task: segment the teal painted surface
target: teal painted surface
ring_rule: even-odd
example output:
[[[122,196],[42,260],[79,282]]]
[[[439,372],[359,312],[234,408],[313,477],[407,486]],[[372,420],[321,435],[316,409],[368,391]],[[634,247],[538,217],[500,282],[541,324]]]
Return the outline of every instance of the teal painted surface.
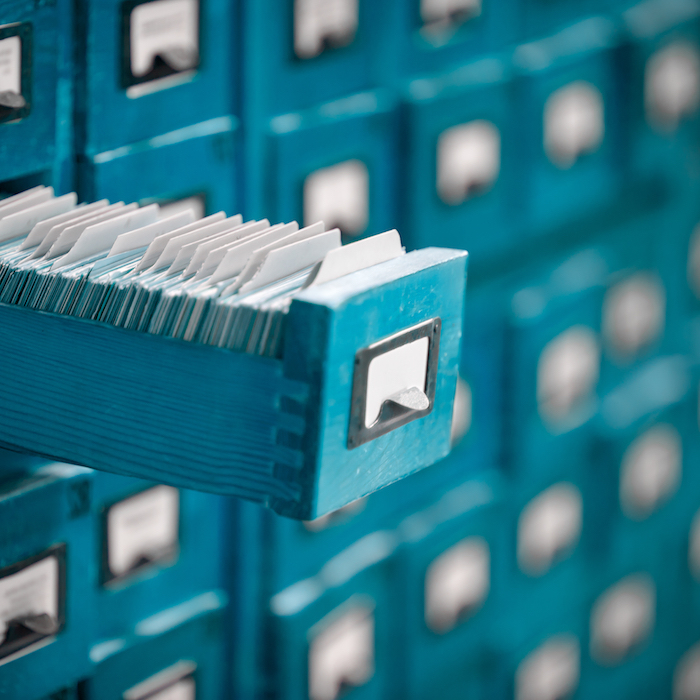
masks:
[[[113,202],[161,202],[196,196],[203,197],[207,215],[223,210],[230,214],[238,211],[240,204],[236,195],[240,132],[234,118],[220,117],[209,121],[101,153],[96,156],[81,158],[78,168],[79,195],[86,200],[95,201],[106,198]],[[185,173],[180,170],[181,163],[188,163]]]
[[[90,505],[91,471],[66,465],[46,465],[30,477],[5,483],[0,498],[0,570],[41,554],[54,546],[65,547],[64,625],[52,641],[23,656],[19,655],[0,667],[0,696],[20,700],[33,700],[75,683],[88,673],[90,668],[89,651],[93,636],[92,623],[94,616],[91,586],[95,561],[86,554],[95,548],[94,532],[90,525]]]
[[[107,641],[92,647],[91,654],[94,664],[90,678],[80,685],[81,697],[120,700],[131,689],[178,664],[190,668],[197,699],[212,700],[222,697],[222,666],[225,662],[222,653],[223,621],[220,609],[225,605],[225,598],[217,592],[207,592],[193,599],[189,605],[162,611],[159,616],[144,619],[132,635]],[[152,690],[163,689],[157,683]]]
[[[203,182],[214,193],[210,210],[241,208],[244,216],[298,217],[303,210],[303,179],[314,170],[357,156],[370,172],[369,234],[396,225],[410,250],[435,245],[469,250],[469,293],[465,302],[459,373],[471,389],[471,424],[447,458],[371,494],[366,500],[310,527],[249,501],[226,497],[222,540],[214,545],[208,494],[194,494],[194,544],[171,566],[147,568],[116,596],[104,596],[99,583],[99,513],[105,502],[145,486],[135,478],[90,472],[94,491],[90,515],[81,518],[81,603],[89,608],[102,601],[103,627],[66,631],[54,644],[0,668],[0,681],[53,700],[72,696],[88,640],[101,659],[80,671],[82,697],[108,698],[187,655],[223,653],[221,667],[208,666],[228,686],[217,697],[252,700],[308,697],[308,649],[319,622],[355,596],[370,596],[376,606],[376,672],[366,685],[348,690],[347,697],[513,700],[522,663],[555,635],[571,634],[579,645],[580,673],[572,699],[673,699],[674,674],[700,639],[700,578],[689,557],[700,502],[698,408],[700,301],[688,265],[693,230],[700,220],[698,110],[684,118],[673,135],[653,127],[645,108],[645,74],[650,57],[676,39],[698,46],[700,5],[694,0],[484,0],[480,15],[431,33],[422,26],[419,0],[361,0],[357,41],[302,61],[293,52],[293,2],[248,0],[232,5],[232,22],[204,26],[233,56],[208,83],[220,86],[205,95],[197,81],[129,102],[116,88],[117,3],[84,1],[77,7],[90,9],[90,53],[84,21],[74,21],[64,3],[4,3],[0,23],[41,15],[44,68],[35,87],[50,110],[34,123],[0,124],[0,190],[4,195],[43,181],[65,191],[79,183],[82,193],[128,199],[181,197]],[[327,506],[349,465],[336,457],[343,411],[329,387],[349,392],[325,356],[346,364],[351,352],[349,320],[371,335],[354,303],[340,313],[305,303],[304,318],[297,308],[299,355],[320,344],[319,336],[344,340],[328,353],[314,352],[314,382],[288,383],[286,368],[307,369],[291,356],[248,370],[271,406],[264,420],[278,420],[273,397],[284,394],[285,454],[334,459],[317,497],[313,469],[249,457],[270,479],[245,483],[255,498],[290,478]],[[585,421],[552,434],[542,420],[537,402],[537,363],[546,345],[573,324],[586,324],[600,341],[599,377]],[[490,591],[482,606],[453,630],[438,636],[425,625],[425,576],[431,563],[462,537],[482,536],[491,547]],[[436,188],[437,140],[444,129],[479,118],[492,120],[501,133],[501,170],[493,188],[454,207],[441,202]],[[588,80],[602,92],[606,109],[604,146],[564,171],[551,166],[542,148],[542,109],[551,91],[573,80]],[[626,575],[649,574],[656,588],[654,632],[618,665],[600,664],[591,653],[591,614],[601,595]],[[542,491],[564,481],[580,490],[584,514],[579,540],[542,576],[528,576],[518,565],[518,522],[524,510]],[[682,454],[677,488],[644,520],[627,517],[620,503],[621,463],[636,439],[658,424],[669,424],[681,434]],[[606,301],[618,284],[641,272],[659,280],[665,294],[663,329],[631,357],[615,351],[606,335]],[[0,550],[4,562],[46,543],[43,526],[62,501],[58,494],[36,502],[0,500],[0,520],[10,528]],[[183,631],[177,644],[169,641],[217,587],[215,559],[226,569],[225,641]],[[25,413],[6,410],[7,430],[28,437],[27,418],[46,404],[21,392]],[[38,468],[40,457],[2,456],[3,482]],[[236,148],[228,151],[206,128],[234,114]],[[201,483],[203,454],[196,435],[180,466]],[[411,465],[429,453],[414,446],[422,436],[417,423],[402,428]],[[143,638],[133,632],[145,618],[165,612],[158,632]],[[486,501],[458,511],[463,496],[487,485],[492,492]],[[370,316],[373,329],[392,328],[393,317],[374,318],[384,294],[376,290]],[[15,338],[29,326],[2,321],[24,354],[31,343]],[[32,675],[54,647],[63,651],[43,675]],[[377,461],[395,474],[391,438]],[[275,507],[304,518],[295,501],[280,499]],[[582,260],[595,261],[596,274],[576,279]],[[109,456],[115,470],[132,468],[115,454]],[[156,449],[139,463],[153,473]],[[8,370],[10,399],[20,380]],[[42,375],[46,367],[34,360],[30,370]],[[523,295],[536,303],[523,315]],[[259,446],[278,444],[255,433]],[[182,419],[192,405],[178,400]],[[57,446],[64,423],[55,421]]]
[[[186,79],[166,89],[156,89],[136,97],[129,96],[122,82],[122,63],[127,60],[122,42],[122,15],[124,4],[118,0],[100,0],[100,2],[81,1],[76,6],[77,24],[75,66],[75,87],[77,103],[76,145],[79,153],[92,155],[172,131],[201,121],[233,114],[235,104],[232,94],[237,74],[233,56],[232,36],[236,30],[232,15],[237,3],[212,0],[201,1],[199,56],[199,67]]]
[[[174,608],[198,596],[201,592],[223,586],[226,557],[218,555],[225,550],[224,527],[224,498],[216,495],[181,489],[178,494],[178,511],[177,534],[175,551],[161,559],[148,562],[116,580],[105,582],[105,560],[109,543],[107,509],[145,492],[155,485],[151,482],[96,471],[92,473],[93,492],[91,518],[91,526],[96,534],[96,549],[90,556],[100,562],[93,586],[95,603],[94,624],[95,634],[93,639],[103,641],[126,636],[133,633],[134,624],[169,608]]]

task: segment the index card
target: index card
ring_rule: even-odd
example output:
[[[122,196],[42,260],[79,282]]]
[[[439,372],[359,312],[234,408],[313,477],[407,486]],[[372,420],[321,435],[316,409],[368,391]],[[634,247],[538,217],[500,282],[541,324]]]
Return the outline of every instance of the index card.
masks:
[[[48,200],[4,217],[0,219],[0,241],[3,241],[29,234],[35,225],[41,221],[67,212],[73,209],[77,201],[77,196],[74,192],[61,197]]]
[[[63,214],[48,218],[37,223],[20,246],[18,250],[26,250],[38,246],[53,227],[83,217],[109,205],[108,200],[104,199],[89,205],[81,204],[74,209]]]
[[[34,195],[39,192],[48,189],[43,185],[38,185],[28,190],[12,195],[0,200],[0,213],[3,207],[15,204],[20,200]]]
[[[159,208],[156,203],[148,206],[124,213],[117,217],[88,227],[84,230],[69,252],[54,263],[52,269],[58,269],[100,253],[106,253],[114,243],[119,235],[126,232],[152,223],[157,219]]]
[[[96,209],[86,213],[85,211],[79,216],[52,227],[46,234],[41,242],[37,247],[30,257],[30,259],[36,259],[44,257],[49,251],[55,242],[59,239],[63,232],[69,229],[83,224],[87,222],[96,221],[100,217],[117,209],[124,206],[123,202],[115,204],[101,206]]]
[[[323,222],[318,222],[297,231],[285,232],[284,236],[272,241],[265,246],[259,248],[252,253],[246,262],[245,266],[233,284],[226,288],[224,294],[229,294],[237,290],[243,285],[252,279],[264,261],[269,252],[284,245],[288,245],[292,243],[312,237],[322,233],[325,227]]]
[[[109,252],[108,257],[115,256],[128,251],[147,247],[158,236],[175,230],[193,222],[196,214],[190,209],[185,209],[166,218],[161,219],[153,223],[119,235]],[[163,210],[161,206],[161,215]]]
[[[39,204],[53,198],[54,192],[52,187],[42,187],[28,193],[24,196],[16,199],[10,198],[0,201],[0,219],[25,209],[36,204]]]
[[[180,228],[157,236],[149,246],[142,260],[133,272],[137,273],[152,267],[156,262],[164,250],[168,242],[173,238],[184,233],[195,230],[226,218],[225,212],[221,211]]]
[[[66,227],[54,241],[44,255],[45,259],[49,260],[60,256],[68,252],[73,246],[84,230],[88,227],[103,221],[107,221],[120,215],[126,211],[132,211],[138,208],[137,204],[124,205],[122,201],[97,213],[94,217],[83,220],[70,227]],[[48,236],[37,251],[37,255],[40,249],[45,246],[48,240]]]
[[[321,260],[331,251],[342,246],[340,230],[336,228],[290,244],[269,251],[263,262],[251,279],[242,285],[238,291],[243,294],[265,286],[306,268]]]
[[[210,284],[217,284],[238,274],[242,271],[251,255],[257,250],[268,243],[282,238],[292,232],[298,230],[298,225],[295,221],[289,224],[274,226],[258,235],[244,239],[235,244],[229,249],[221,262],[211,277]]]
[[[308,286],[319,284],[333,280],[350,273],[384,262],[402,255],[405,251],[401,244],[400,236],[396,230],[391,230],[344,246],[328,252]]]
[[[267,218],[262,220],[247,223],[226,234],[220,239],[207,243],[202,243],[185,272],[187,276],[192,270],[196,271],[194,279],[198,280],[213,273],[223,259],[230,246],[241,240],[271,227]]]
[[[170,251],[167,246],[161,257],[167,259],[176,250],[175,256],[168,270],[168,275],[184,271],[189,263],[199,243],[216,240],[222,235],[240,226],[243,218],[240,214],[229,218],[220,224],[214,224],[199,231],[193,232],[169,241]]]

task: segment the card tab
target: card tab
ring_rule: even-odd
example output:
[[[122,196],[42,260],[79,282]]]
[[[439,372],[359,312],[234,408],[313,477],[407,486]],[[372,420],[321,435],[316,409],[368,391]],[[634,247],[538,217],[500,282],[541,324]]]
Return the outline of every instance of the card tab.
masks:
[[[135,269],[135,272],[140,272],[154,266],[165,249],[169,241],[177,236],[191,231],[198,230],[202,227],[217,222],[224,220],[226,217],[225,212],[221,211],[216,213],[176,230],[157,236],[149,246],[140,263]]]
[[[283,247],[270,251],[255,276],[239,289],[242,294],[262,287],[301,271],[313,265],[333,250],[342,247],[341,234],[339,229],[332,229],[331,231],[325,232]]]
[[[278,247],[262,251],[252,256],[247,266],[250,272],[247,276],[244,271],[241,275],[241,285],[238,291],[243,294],[265,286],[282,279],[294,273],[310,267],[322,259],[331,251],[342,246],[340,230],[336,228],[326,232],[321,231],[306,238]]]
[[[28,190],[0,199],[0,209],[6,205],[14,203],[26,197],[31,196],[40,191],[46,189],[46,186],[42,185],[38,185]]]
[[[129,207],[124,207],[125,212],[115,218],[87,227],[82,233],[69,252],[54,263],[52,270],[83,260],[100,253],[107,253],[120,234],[154,223],[158,216],[158,205],[154,204],[149,206],[128,211]]]
[[[202,243],[198,248],[189,266],[185,271],[185,276],[196,270],[195,279],[201,279],[213,273],[224,258],[229,247],[246,238],[271,227],[268,219],[263,219],[259,221],[248,222],[215,241],[209,243]]]
[[[50,199],[42,203],[32,206],[0,219],[0,241],[4,241],[19,237],[30,233],[37,223],[46,219],[66,213],[75,207],[77,200],[77,195],[73,192],[61,197]]]
[[[157,236],[170,232],[194,222],[196,218],[194,212],[190,209],[185,209],[179,212],[148,225],[119,235],[109,252],[108,257],[114,256],[150,245]],[[161,216],[163,211],[161,207]]]
[[[50,199],[54,196],[54,191],[52,187],[42,187],[27,192],[25,196],[9,198],[0,202],[0,219],[35,205],[46,201]]]
[[[328,282],[343,276],[397,257],[405,253],[398,231],[392,230],[347,245],[330,251],[324,258],[315,274],[307,286]]]
[[[272,242],[280,240],[291,233],[297,231],[299,227],[295,221],[289,224],[278,224],[263,232],[258,235],[243,240],[229,249],[210,280],[211,284],[217,284],[223,281],[228,280],[242,272],[251,256],[258,250]]]
[[[124,206],[123,202],[114,204],[101,206],[86,213],[83,211],[80,216],[57,225],[51,228],[37,247],[30,257],[30,259],[36,259],[44,257],[49,252],[56,242],[60,240],[65,232],[66,238],[74,241],[85,227],[91,224],[100,221],[109,216],[113,216],[115,210]]]
[[[184,271],[187,267],[199,244],[218,240],[225,234],[239,227],[242,223],[242,216],[239,214],[228,218],[220,224],[214,224],[199,231],[184,235],[180,238],[171,241],[168,245],[173,247],[169,252],[167,246],[161,257],[172,256],[172,251],[176,251],[175,256],[168,270],[168,274],[173,274]]]
[[[100,223],[108,221],[122,215],[123,213],[133,211],[138,208],[136,204],[130,204],[125,206],[123,202],[119,202],[96,213],[95,217],[84,220],[73,226],[65,228],[51,245],[50,249],[45,254],[45,258],[48,260],[62,256],[70,251],[82,235],[84,231],[90,227]],[[40,248],[46,246],[46,239],[45,241]]]
[[[65,225],[72,221],[76,221],[81,218],[93,213],[109,205],[108,200],[102,200],[95,203],[87,205],[82,204],[74,209],[63,214],[48,218],[36,224],[27,237],[22,243],[19,248],[20,251],[29,249],[37,246],[41,244],[46,236],[54,226]]]

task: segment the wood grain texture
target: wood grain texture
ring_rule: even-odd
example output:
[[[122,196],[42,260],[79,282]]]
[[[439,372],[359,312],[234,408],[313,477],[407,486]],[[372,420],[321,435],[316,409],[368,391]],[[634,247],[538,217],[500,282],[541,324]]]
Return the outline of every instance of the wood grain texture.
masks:
[[[300,458],[293,449],[277,445],[277,430],[298,431],[303,427],[299,419],[280,412],[280,400],[285,393],[303,400],[304,386],[284,379],[281,362],[117,329],[90,322],[2,305],[0,309],[0,381],[3,387],[0,402],[0,441],[30,452],[99,469],[195,489],[235,495],[266,503],[271,496],[283,499],[299,498],[299,488],[274,476],[275,463],[295,465]]]

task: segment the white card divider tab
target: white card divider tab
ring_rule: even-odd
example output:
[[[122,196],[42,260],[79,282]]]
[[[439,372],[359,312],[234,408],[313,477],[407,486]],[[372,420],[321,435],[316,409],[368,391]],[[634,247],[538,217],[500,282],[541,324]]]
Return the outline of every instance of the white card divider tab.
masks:
[[[239,288],[239,293],[244,294],[255,290],[273,283],[296,272],[300,272],[321,260],[330,252],[341,247],[342,243],[340,229],[335,228],[296,242],[271,250],[267,255],[253,277]]]
[[[61,197],[53,198],[4,217],[0,219],[0,241],[8,240],[29,234],[38,223],[48,218],[63,214],[74,209],[77,202],[77,195],[73,192]]]
[[[212,251],[235,242],[262,230],[269,227],[269,222],[266,218],[260,221],[249,221],[227,232],[215,237],[211,237],[207,240],[199,243],[187,267],[183,273],[184,278],[194,275],[198,272]]]
[[[154,270],[166,268],[170,267],[177,257],[177,255],[183,246],[191,242],[200,241],[214,234],[225,231],[234,226],[238,225],[242,222],[242,218],[239,214],[235,216],[223,220],[199,227],[187,233],[181,234],[170,239],[166,245],[163,251],[154,265]]]
[[[125,212],[119,216],[86,228],[82,233],[71,249],[52,266],[52,270],[84,260],[100,253],[107,253],[119,235],[154,222],[158,217],[159,208],[157,204],[153,204]]]
[[[213,273],[223,259],[230,246],[245,238],[261,232],[271,227],[268,218],[257,221],[249,222],[214,241],[204,242],[200,244],[189,266],[185,271],[185,277],[195,271],[194,280],[199,280]]]
[[[175,230],[193,222],[196,218],[193,209],[186,209],[168,217],[134,230],[122,234],[118,236],[109,252],[107,257],[111,257],[149,246],[156,237]]]
[[[85,220],[74,226],[66,228],[54,242],[48,251],[44,256],[44,260],[51,260],[64,255],[70,251],[82,235],[84,231],[94,225],[112,220],[127,212],[135,211],[139,206],[136,204],[125,205],[121,202],[97,213],[95,217]]]
[[[255,235],[239,241],[230,247],[209,281],[213,285],[228,280],[237,275],[244,269],[251,255],[261,248],[294,232],[299,230],[298,222],[292,222],[288,224],[277,224]]]
[[[6,206],[11,205],[24,198],[33,195],[40,191],[47,189],[45,185],[39,185],[28,190],[10,196],[0,200],[0,213],[2,208]]]
[[[187,267],[199,245],[205,242],[210,242],[219,240],[222,236],[240,227],[242,223],[242,216],[239,214],[225,220],[226,226],[212,225],[208,231],[199,232],[200,235],[194,236],[189,240],[185,240],[181,243],[176,255],[167,272],[170,275],[184,271]]]
[[[220,263],[209,279],[205,280],[205,285],[214,285],[236,276],[242,270],[250,256],[268,241],[276,239],[286,234],[287,230],[298,229],[298,224],[294,221],[291,225],[285,224],[275,224],[252,235],[225,246],[225,251]],[[286,230],[286,226],[291,227]]]
[[[267,256],[271,251],[284,246],[288,246],[293,243],[310,238],[323,233],[325,226],[323,222],[318,222],[296,231],[292,231],[281,237],[256,250],[248,259],[243,269],[238,276],[235,281],[224,290],[223,295],[228,295],[239,290],[243,285],[252,280],[264,262]]]
[[[216,213],[187,225],[179,229],[165,233],[156,237],[150,245],[141,261],[134,271],[136,273],[146,270],[154,266],[170,240],[180,235],[200,228],[225,219],[227,215],[222,211]]]
[[[405,253],[398,231],[392,230],[329,251],[307,285],[310,286],[331,281],[340,277],[395,258]]]
[[[185,278],[184,272],[191,262],[193,257],[200,245],[207,244],[218,245],[222,237],[240,227],[240,225],[229,229],[208,235],[203,238],[199,238],[184,245],[179,250],[175,259],[165,273],[169,276],[175,275],[182,272]]]
[[[85,213],[78,217],[53,227],[46,235],[43,240],[29,258],[34,259],[43,258],[65,231],[69,231],[68,237],[71,238],[77,237],[84,226],[97,221],[119,208],[124,206],[123,201],[115,204],[108,204],[88,213]]]
[[[54,192],[53,187],[44,187],[40,189],[31,190],[23,196],[19,197],[15,200],[14,198],[9,198],[0,202],[0,219],[20,211],[34,205],[39,204],[53,198]]]
[[[41,244],[46,236],[53,227],[73,221],[93,213],[100,209],[109,205],[108,200],[102,200],[88,205],[80,204],[74,209],[65,213],[51,217],[37,223],[29,233],[17,250],[21,251],[36,247]]]

